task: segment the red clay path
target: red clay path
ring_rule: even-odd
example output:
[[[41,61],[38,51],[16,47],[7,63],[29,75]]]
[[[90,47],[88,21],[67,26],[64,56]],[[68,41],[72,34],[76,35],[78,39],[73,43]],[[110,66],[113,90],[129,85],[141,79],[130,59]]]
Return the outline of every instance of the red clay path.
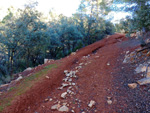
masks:
[[[81,49],[74,54],[59,60],[52,62],[58,65],[58,68],[54,69],[44,76],[49,76],[50,80],[44,77],[37,83],[22,95],[15,98],[11,105],[5,109],[4,109],[3,113],[61,113],[57,110],[51,110],[51,106],[58,104],[62,106],[64,102],[69,109],[69,113],[73,112],[78,113],[129,113],[135,112],[136,113],[146,113],[150,112],[150,85],[140,87],[139,85],[136,89],[130,89],[126,84],[134,82],[141,77],[133,72],[136,65],[128,64],[123,64],[124,56],[127,51],[132,51],[139,46],[139,42],[134,39],[127,39],[124,35],[120,34],[116,34]],[[61,98],[61,93],[66,92],[68,87],[66,87],[61,90],[58,89],[63,82],[63,78],[65,78],[64,70],[73,71],[79,70],[76,74],[78,78],[73,78],[71,82],[76,84],[70,90],[75,93],[72,95],[67,95],[65,99]],[[88,106],[91,100],[95,100],[95,104],[91,107]],[[46,99],[52,99],[49,101]],[[43,69],[39,68],[38,70]]]

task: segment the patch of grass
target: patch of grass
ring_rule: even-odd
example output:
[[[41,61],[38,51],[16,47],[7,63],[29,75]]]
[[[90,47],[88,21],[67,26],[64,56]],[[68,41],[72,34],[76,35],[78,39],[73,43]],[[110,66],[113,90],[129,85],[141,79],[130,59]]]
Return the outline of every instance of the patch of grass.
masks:
[[[2,112],[4,108],[3,106],[0,106],[0,112]]]
[[[10,89],[9,87],[9,92],[13,91],[15,88],[16,87],[11,87]]]
[[[1,103],[0,108],[0,112],[2,112],[4,108],[10,106],[11,104],[12,98],[9,97],[4,99],[3,100]],[[4,102],[6,104],[1,104]]]
[[[52,65],[45,66],[45,69],[57,68],[58,66],[56,64],[52,64]]]
[[[30,76],[23,79],[20,84],[14,87],[12,87],[10,88],[8,93],[12,94],[12,95],[6,98],[0,99],[0,112],[2,112],[4,108],[10,106],[13,99],[14,101],[15,97],[19,96],[23,94],[31,88],[34,84],[40,80],[40,78],[47,74],[48,72],[49,71],[54,68],[55,68],[59,67],[55,64],[51,64],[53,65],[49,65],[45,67],[40,71],[32,75],[30,75]]]

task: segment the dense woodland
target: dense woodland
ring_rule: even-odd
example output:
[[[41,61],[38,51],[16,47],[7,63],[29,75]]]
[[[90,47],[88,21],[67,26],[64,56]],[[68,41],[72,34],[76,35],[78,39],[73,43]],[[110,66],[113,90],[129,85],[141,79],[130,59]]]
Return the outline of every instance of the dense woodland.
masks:
[[[108,35],[110,35],[116,32],[121,32],[123,31],[129,34],[135,32],[143,30],[146,32],[150,30],[150,1],[148,0],[103,0],[81,0],[80,5],[76,13],[71,16],[73,17],[67,17],[63,15],[56,15],[53,10],[50,11],[48,17],[44,17],[42,13],[36,10],[36,4],[31,4],[25,5],[25,9],[19,9],[15,13],[12,6],[8,10],[9,13],[3,19],[0,23],[0,75],[1,83],[6,83],[11,79],[13,74],[22,71],[28,67],[33,67],[38,65],[43,64],[44,58],[51,59],[57,59],[62,58],[70,54],[70,53],[97,41],[102,39]],[[109,20],[108,18],[108,14],[113,11],[115,12],[120,11],[128,12],[133,16],[129,16],[119,22],[121,23],[112,23],[111,20],[112,16]],[[122,7],[118,7],[118,3],[122,5]]]

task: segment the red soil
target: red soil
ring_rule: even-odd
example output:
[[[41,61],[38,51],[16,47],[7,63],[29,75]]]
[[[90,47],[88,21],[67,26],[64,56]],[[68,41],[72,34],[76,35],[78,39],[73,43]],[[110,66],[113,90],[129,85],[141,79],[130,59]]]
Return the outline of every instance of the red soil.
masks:
[[[10,106],[4,109],[3,113],[53,113],[51,112],[57,113],[59,111],[52,111],[51,106],[58,103],[59,100],[61,105],[63,103],[68,103],[70,111],[73,110],[78,113],[85,111],[85,113],[93,113],[95,112],[100,113],[133,112],[141,112],[146,111],[144,112],[150,111],[149,102],[150,97],[148,90],[144,95],[143,92],[144,89],[139,87],[133,90],[128,88],[127,84],[135,81],[139,77],[136,75],[134,75],[134,66],[130,64],[122,64],[126,50],[132,51],[139,46],[138,40],[131,40],[127,39],[124,35],[120,34],[116,34],[109,37],[81,49],[77,51],[75,55],[71,55],[62,59],[52,62],[60,66],[59,67],[50,71],[47,75],[50,79],[44,77],[37,83],[26,92],[20,96],[15,99]],[[58,90],[57,88],[61,86],[62,80],[65,76],[64,74],[64,70],[75,70],[75,66],[79,66],[80,62],[87,65],[83,65],[81,69],[78,69],[79,72],[77,73],[78,79],[73,79],[73,82],[76,83],[76,88],[74,88],[75,95],[69,96],[65,99],[61,99],[60,95],[67,90],[66,89]],[[89,100],[94,100],[96,103],[92,108],[88,107]],[[35,72],[42,69],[45,65],[49,65],[50,63],[42,66],[36,69]],[[113,103],[110,104],[106,103],[109,97]],[[45,98],[51,98],[54,100],[45,102]],[[88,56],[84,59],[83,56]],[[145,87],[149,89],[149,86]]]

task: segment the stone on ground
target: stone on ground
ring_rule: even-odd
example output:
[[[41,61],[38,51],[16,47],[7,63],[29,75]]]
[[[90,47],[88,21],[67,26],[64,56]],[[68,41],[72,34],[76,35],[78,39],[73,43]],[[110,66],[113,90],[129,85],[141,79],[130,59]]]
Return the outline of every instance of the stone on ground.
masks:
[[[65,92],[61,94],[61,98],[66,98],[67,92]]]
[[[69,112],[69,108],[68,107],[63,105],[63,106],[58,109],[58,111],[63,112]]]
[[[15,81],[19,81],[24,78],[20,75],[19,76]]]
[[[23,71],[31,71],[32,69],[33,68],[29,67],[28,68]]]
[[[137,86],[137,84],[135,83],[131,83],[127,85],[129,86],[128,87],[132,89],[136,88]]]
[[[57,110],[58,108],[58,104],[56,104],[52,106],[51,109],[53,110]]]
[[[93,100],[92,99],[88,105],[90,107],[92,107],[97,103]]]
[[[112,100],[107,100],[107,102],[109,105],[112,104]]]
[[[141,85],[149,84],[150,82],[150,77],[146,77],[148,78],[144,78],[142,79],[137,81],[138,84]]]

